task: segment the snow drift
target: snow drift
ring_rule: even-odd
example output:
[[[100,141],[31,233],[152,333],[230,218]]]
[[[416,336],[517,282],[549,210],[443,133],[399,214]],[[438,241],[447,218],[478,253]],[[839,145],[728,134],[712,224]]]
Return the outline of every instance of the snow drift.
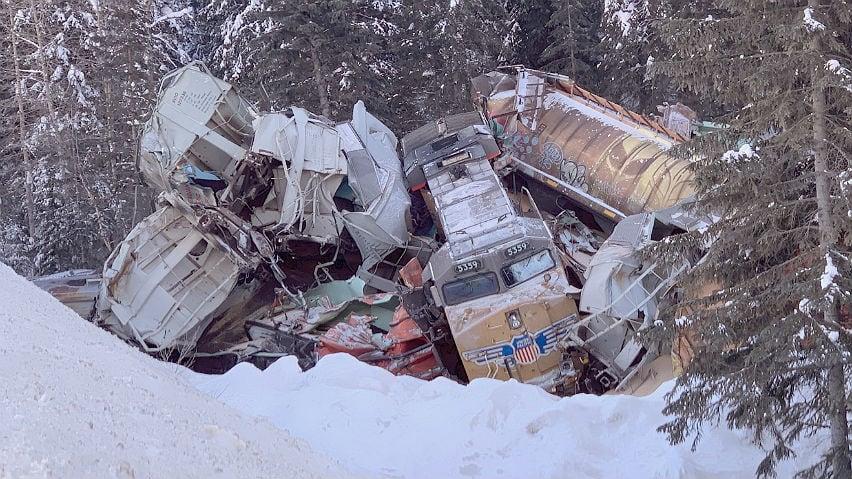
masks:
[[[405,376],[396,377],[384,370],[362,363],[347,355],[337,354],[325,357],[312,370],[302,373],[293,358],[283,357],[263,372],[248,364],[241,364],[222,376],[207,376],[191,373],[198,388],[247,413],[268,418],[277,425],[369,477],[432,479],[438,477],[503,478],[539,477],[544,478],[752,478],[763,453],[750,444],[746,432],[709,428],[695,453],[690,451],[690,444],[670,446],[656,428],[666,420],[660,412],[670,383],[648,397],[581,395],[559,399],[532,385],[477,378],[466,387],[442,378],[428,382]],[[795,471],[813,462],[813,448],[806,448],[799,462],[781,464],[778,477],[792,477]]]
[[[0,426],[0,478],[33,477],[294,477],[303,478],[348,477],[341,467],[264,420],[243,415],[202,394],[182,380],[175,365],[160,362],[126,346],[121,340],[87,322],[0,262]]]
[[[158,362],[83,320],[47,294],[0,264],[0,450],[0,477],[245,477],[342,478],[354,473],[366,477],[428,479],[438,477],[503,478],[625,477],[697,479],[751,477],[763,453],[749,443],[747,433],[709,427],[695,453],[687,445],[670,446],[655,428],[666,420],[661,414],[666,388],[646,397],[583,395],[559,399],[531,385],[478,378],[466,387],[442,378],[428,382],[405,376],[397,377],[343,354],[327,356],[308,372],[301,372],[294,358],[283,358],[264,371],[243,363],[222,376],[204,376],[172,364]],[[814,460],[821,447],[815,440],[801,448],[802,456],[779,467],[778,477],[788,477]]]

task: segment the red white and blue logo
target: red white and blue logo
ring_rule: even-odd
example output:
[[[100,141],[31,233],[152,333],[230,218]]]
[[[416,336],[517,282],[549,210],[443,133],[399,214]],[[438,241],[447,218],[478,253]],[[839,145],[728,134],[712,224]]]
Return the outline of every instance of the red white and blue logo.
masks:
[[[568,330],[571,323],[576,322],[576,315],[571,315],[539,331],[533,336],[525,331],[522,335],[515,336],[509,341],[480,349],[464,352],[462,357],[478,365],[494,362],[503,367],[505,359],[512,358],[516,362],[522,364],[530,364],[534,362],[540,357],[549,355],[555,350],[559,339],[563,337]]]
[[[524,364],[529,364],[535,362],[539,355],[538,352],[538,348],[533,339],[528,333],[521,336],[513,338],[512,342],[512,346],[514,353],[515,360],[519,363]]]

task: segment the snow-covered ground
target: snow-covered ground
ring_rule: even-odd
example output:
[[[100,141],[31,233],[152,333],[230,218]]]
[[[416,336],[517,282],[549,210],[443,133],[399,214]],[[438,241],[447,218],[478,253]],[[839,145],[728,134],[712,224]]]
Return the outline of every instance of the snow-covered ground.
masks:
[[[480,379],[465,387],[443,379],[427,382],[408,377],[396,377],[343,355],[327,356],[311,371],[301,372],[292,358],[281,359],[264,372],[244,363],[222,376],[206,376],[149,358],[86,322],[0,263],[0,477],[242,477],[343,478],[354,474],[374,478],[633,478],[750,478],[763,454],[748,442],[747,433],[708,428],[696,453],[688,445],[670,446],[655,428],[666,420],[661,414],[664,390],[642,398],[624,396],[555,398],[532,386]],[[790,477],[826,448],[810,443],[795,462],[780,465],[778,477]]]
[[[243,415],[192,388],[175,366],[160,362],[126,346],[121,340],[85,321],[51,297],[0,263],[0,478],[48,477],[71,478],[155,478],[260,477],[323,478],[351,477],[340,465],[262,419]]]
[[[354,470],[372,477],[409,478],[463,477],[478,478],[720,478],[751,478],[763,454],[748,442],[746,433],[720,429],[708,429],[696,452],[690,452],[690,444],[671,446],[654,429],[663,422],[664,395],[670,383],[648,397],[616,396],[597,397],[584,395],[558,399],[535,387],[512,382],[480,379],[465,387],[442,378],[429,382],[407,377],[397,377],[343,354],[324,357],[312,370],[302,373],[293,358],[282,358],[263,372],[245,363],[220,376],[207,376],[190,373],[199,388],[244,412],[269,418],[277,425],[349,465]],[[795,463],[781,464],[778,477],[789,477],[815,459],[811,448]]]

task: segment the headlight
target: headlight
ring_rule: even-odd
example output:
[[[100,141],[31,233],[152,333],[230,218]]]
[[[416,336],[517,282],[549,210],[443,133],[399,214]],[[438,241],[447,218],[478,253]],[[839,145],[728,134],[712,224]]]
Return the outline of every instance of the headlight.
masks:
[[[508,325],[509,325],[510,329],[519,329],[522,325],[521,316],[518,310],[514,310],[506,313],[506,317]]]

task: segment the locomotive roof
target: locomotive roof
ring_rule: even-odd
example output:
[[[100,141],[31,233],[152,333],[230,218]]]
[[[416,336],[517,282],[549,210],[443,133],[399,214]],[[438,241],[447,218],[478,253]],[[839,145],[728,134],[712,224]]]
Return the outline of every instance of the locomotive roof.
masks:
[[[424,169],[449,246],[451,258],[455,260],[461,259],[499,244],[503,244],[524,236],[528,229],[527,223],[519,216],[487,159],[477,159],[440,168],[435,164],[427,165]]]

